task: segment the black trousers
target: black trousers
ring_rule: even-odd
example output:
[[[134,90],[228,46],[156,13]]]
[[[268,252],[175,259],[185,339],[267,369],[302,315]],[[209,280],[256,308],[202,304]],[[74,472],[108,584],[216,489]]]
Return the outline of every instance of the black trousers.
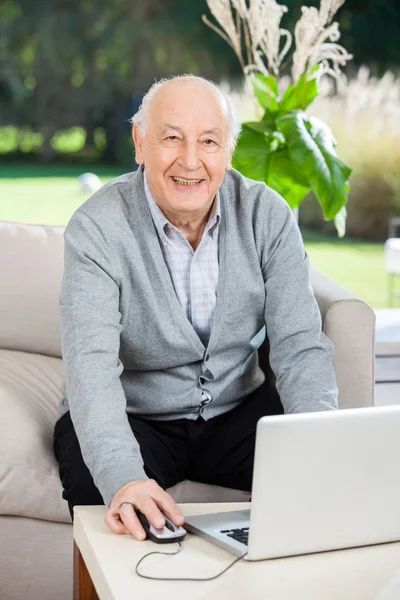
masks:
[[[129,424],[135,437],[139,444],[146,474],[155,480],[164,490],[185,479],[237,489],[251,491],[254,457],[256,425],[261,416],[283,414],[283,409],[276,389],[265,382],[262,386],[245,398],[239,406],[229,412],[206,421],[201,416],[196,420],[181,419],[173,421],[151,421],[128,415]],[[69,412],[66,412],[56,423],[54,433],[54,450],[59,466],[59,473],[63,488],[63,497],[68,502],[72,518],[74,505],[92,505],[105,504],[82,457],[80,447]]]

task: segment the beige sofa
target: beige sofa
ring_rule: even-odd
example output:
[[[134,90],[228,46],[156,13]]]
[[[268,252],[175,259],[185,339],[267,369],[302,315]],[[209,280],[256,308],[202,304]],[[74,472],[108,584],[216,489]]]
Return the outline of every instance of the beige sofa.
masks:
[[[72,528],[66,502],[62,498],[57,466],[52,450],[52,434],[57,415],[63,372],[60,347],[60,326],[58,312],[58,299],[63,267],[63,228],[0,222],[0,523],[0,600],[69,600],[72,596]],[[340,408],[373,405],[374,373],[374,313],[370,307],[319,273],[313,272],[312,283],[324,320],[324,330],[335,344],[335,368],[340,394]],[[183,502],[244,500],[249,497],[243,492],[184,482],[171,490],[176,500]],[[267,361],[264,348],[260,355],[264,369]]]

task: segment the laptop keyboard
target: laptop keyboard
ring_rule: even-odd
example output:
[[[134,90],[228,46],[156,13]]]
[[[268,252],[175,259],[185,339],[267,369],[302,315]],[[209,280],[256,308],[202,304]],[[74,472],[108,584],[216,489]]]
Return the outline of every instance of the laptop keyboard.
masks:
[[[247,546],[248,544],[249,527],[244,527],[242,528],[226,530],[221,530],[220,533],[225,534],[229,537]]]

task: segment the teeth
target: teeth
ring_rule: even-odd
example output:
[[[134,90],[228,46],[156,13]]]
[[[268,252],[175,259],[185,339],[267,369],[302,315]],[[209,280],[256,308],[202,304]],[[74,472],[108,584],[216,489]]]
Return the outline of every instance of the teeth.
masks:
[[[202,181],[201,179],[197,180],[188,180],[177,177],[173,177],[174,181],[178,183],[178,184],[190,186],[191,185],[195,185]]]

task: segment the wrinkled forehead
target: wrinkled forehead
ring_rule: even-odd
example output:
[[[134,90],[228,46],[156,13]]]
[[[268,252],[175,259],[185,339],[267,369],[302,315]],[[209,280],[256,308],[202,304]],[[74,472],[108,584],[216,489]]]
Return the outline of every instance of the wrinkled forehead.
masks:
[[[191,131],[198,134],[202,132],[218,132],[223,138],[229,134],[229,124],[228,111],[225,99],[218,92],[205,83],[185,83],[172,81],[158,91],[152,100],[149,109],[149,124],[153,131],[163,130],[168,126],[172,126],[186,132]]]

